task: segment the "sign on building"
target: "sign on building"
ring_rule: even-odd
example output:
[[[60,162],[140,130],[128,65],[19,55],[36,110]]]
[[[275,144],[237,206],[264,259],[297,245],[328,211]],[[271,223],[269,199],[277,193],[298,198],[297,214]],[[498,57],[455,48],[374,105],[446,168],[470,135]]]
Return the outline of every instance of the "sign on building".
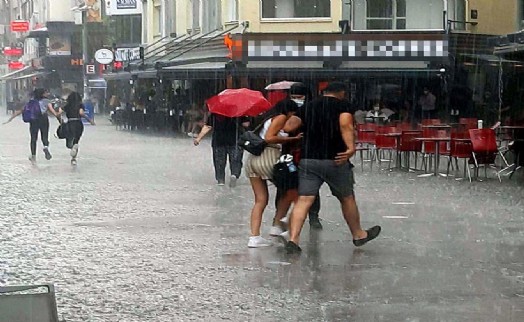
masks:
[[[12,32],[25,32],[29,31],[29,23],[28,21],[16,20],[15,21],[11,21],[10,27]]]
[[[95,65],[86,65],[86,74],[95,74],[96,72]]]
[[[130,48],[117,48],[115,51],[114,60],[117,61],[122,61],[120,62],[129,61],[140,60],[140,47],[134,47]]]
[[[135,15],[142,14],[143,10],[142,0],[110,0],[107,9],[108,15]],[[107,6],[107,1],[106,4]]]

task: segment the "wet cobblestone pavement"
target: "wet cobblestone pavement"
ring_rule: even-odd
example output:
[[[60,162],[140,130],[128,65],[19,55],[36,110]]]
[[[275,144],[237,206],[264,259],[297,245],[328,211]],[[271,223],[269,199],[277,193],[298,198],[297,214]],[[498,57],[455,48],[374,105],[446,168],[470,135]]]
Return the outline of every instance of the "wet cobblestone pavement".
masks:
[[[64,142],[54,138],[50,141],[53,160],[47,162],[39,152],[37,166],[28,162],[29,132],[20,119],[0,127],[0,285],[55,283],[60,318],[69,321],[310,321],[524,321],[524,211],[522,174],[510,181],[505,177],[501,185],[496,179],[473,183],[437,178],[417,178],[416,173],[356,170],[356,190],[364,227],[381,224],[384,230],[379,239],[360,249],[354,248],[335,199],[323,189],[321,214],[324,230],[318,233],[310,232],[307,223],[302,237],[303,253],[300,257],[289,257],[277,246],[265,249],[247,249],[249,215],[253,195],[244,177],[234,189],[214,186],[210,146],[208,140],[196,149],[190,139],[117,131],[101,119],[97,127],[87,127],[81,143],[78,166],[71,168]],[[264,233],[267,237],[274,207],[265,213]]]

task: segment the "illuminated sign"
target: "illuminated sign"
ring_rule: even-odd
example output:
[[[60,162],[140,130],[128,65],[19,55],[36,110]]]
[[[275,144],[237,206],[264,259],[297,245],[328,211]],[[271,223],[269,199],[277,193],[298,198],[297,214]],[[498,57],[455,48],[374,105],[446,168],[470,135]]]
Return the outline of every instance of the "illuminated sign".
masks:
[[[27,21],[15,20],[17,21],[11,21],[10,27],[12,32],[25,32],[29,31],[29,22]]]
[[[5,47],[3,50],[3,54],[6,56],[19,56],[23,55],[23,49],[21,48],[17,48]]]
[[[8,64],[8,68],[12,70],[16,70],[21,69],[26,66],[21,62],[9,62]]]

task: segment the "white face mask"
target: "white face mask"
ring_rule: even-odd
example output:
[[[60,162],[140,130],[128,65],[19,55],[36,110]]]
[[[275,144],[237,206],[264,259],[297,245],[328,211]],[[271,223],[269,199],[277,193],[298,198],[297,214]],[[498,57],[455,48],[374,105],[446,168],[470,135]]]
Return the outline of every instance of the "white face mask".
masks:
[[[300,107],[304,105],[304,100],[302,99],[292,99],[292,101],[293,101]]]

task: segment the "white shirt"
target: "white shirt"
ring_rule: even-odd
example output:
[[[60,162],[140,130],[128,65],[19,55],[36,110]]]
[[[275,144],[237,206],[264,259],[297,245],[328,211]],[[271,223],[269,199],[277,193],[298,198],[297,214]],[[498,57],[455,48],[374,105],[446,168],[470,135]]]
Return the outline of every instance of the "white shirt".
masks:
[[[272,119],[270,119],[265,122],[263,127],[259,133],[259,136],[263,139],[265,139],[265,137],[270,126],[272,121]],[[278,136],[283,137],[287,137],[289,136],[288,133],[287,133],[282,130],[280,130],[278,134]]]

